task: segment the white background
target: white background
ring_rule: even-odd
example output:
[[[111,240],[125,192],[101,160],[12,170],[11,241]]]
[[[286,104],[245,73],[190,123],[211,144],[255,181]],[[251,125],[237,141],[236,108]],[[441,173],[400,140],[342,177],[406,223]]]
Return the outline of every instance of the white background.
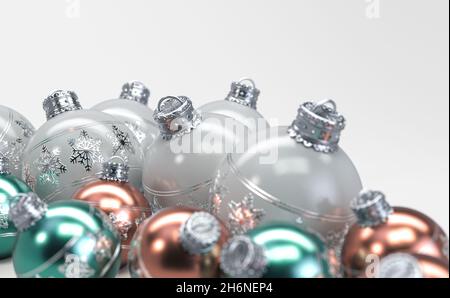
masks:
[[[151,106],[155,106],[157,99],[166,95],[188,95],[197,106],[212,100],[222,99],[228,91],[230,82],[244,76],[251,76],[262,91],[258,110],[268,118],[276,118],[282,124],[288,125],[295,116],[298,105],[305,100],[333,98],[349,122],[342,139],[342,146],[358,167],[366,187],[384,190],[392,204],[415,208],[431,216],[448,231],[449,223],[449,36],[449,0],[344,0],[122,0],[5,0],[0,2],[0,103],[20,111],[38,127],[44,120],[42,101],[53,89],[71,89],[77,92],[83,105],[87,108],[103,100],[118,96],[123,82],[134,79],[143,80],[152,90]],[[0,276],[13,276],[7,264],[0,264]]]

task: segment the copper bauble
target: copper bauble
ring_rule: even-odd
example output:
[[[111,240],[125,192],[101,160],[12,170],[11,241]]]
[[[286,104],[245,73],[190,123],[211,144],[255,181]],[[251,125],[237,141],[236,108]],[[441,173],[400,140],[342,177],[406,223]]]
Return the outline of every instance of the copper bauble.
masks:
[[[220,257],[222,248],[229,238],[229,232],[223,223],[208,213],[194,209],[182,207],[183,208],[170,208],[160,211],[141,225],[134,239],[130,253],[130,272],[133,277],[148,278],[215,278],[220,277]],[[186,226],[190,228],[191,234],[186,234]]]
[[[121,236],[122,248],[122,266],[127,264],[130,244],[139,225],[142,222],[151,215],[151,210],[149,204],[141,192],[126,180],[128,169],[124,163],[104,163],[104,170],[100,180],[91,183],[80,189],[74,196],[75,199],[87,202],[93,205],[107,214],[118,231]]]
[[[386,202],[383,193],[373,191],[364,192],[353,202],[352,207],[358,219],[358,223],[351,227],[345,240],[342,252],[342,264],[345,277],[370,277],[366,269],[376,260],[382,260],[389,255],[396,253],[417,254],[431,257],[448,263],[448,239],[444,232],[432,219],[421,213],[412,209],[397,207],[393,208]]]

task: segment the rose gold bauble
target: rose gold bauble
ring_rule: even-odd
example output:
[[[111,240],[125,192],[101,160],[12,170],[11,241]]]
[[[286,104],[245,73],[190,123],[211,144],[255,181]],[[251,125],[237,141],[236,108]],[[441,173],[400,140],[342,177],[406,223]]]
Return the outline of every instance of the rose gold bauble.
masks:
[[[142,222],[151,215],[151,210],[149,204],[141,192],[129,183],[119,180],[115,181],[100,180],[89,184],[79,190],[74,196],[75,199],[90,203],[107,214],[121,236],[122,244],[122,266],[127,264],[130,244],[139,225]],[[109,166],[113,165],[117,166],[117,164],[108,163]]]
[[[360,277],[368,277],[367,270],[375,256],[379,261],[387,256],[396,253],[416,254],[431,257],[442,263],[448,262],[448,239],[444,232],[435,222],[425,215],[417,211],[406,208],[391,208],[385,200],[384,195],[379,192],[363,192],[354,202],[352,207],[358,217],[358,223],[351,227],[346,237],[342,252],[342,264],[345,277],[351,278]]]
[[[133,277],[148,278],[215,278],[220,277],[220,257],[222,249],[229,237],[229,232],[223,223],[210,214],[194,209],[184,208],[170,208],[160,211],[141,225],[134,239],[130,253],[130,272]],[[201,216],[191,226],[197,233],[192,234],[191,238],[183,234],[183,227],[197,215]],[[199,243],[184,244],[183,240],[189,241],[192,237],[204,241],[205,253],[200,253],[195,251],[202,247]],[[215,224],[216,232],[212,232],[212,219]],[[208,223],[202,222],[202,217],[206,217]],[[192,247],[194,251],[188,252],[187,247]],[[211,238],[215,233],[215,237]]]

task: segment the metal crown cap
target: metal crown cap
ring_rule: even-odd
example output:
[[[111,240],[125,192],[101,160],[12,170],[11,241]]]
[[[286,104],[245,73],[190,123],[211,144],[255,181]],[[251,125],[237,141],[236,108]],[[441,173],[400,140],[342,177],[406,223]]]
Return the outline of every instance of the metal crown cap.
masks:
[[[264,248],[256,244],[248,236],[236,236],[229,241],[222,250],[221,259],[221,269],[228,277],[235,278],[261,278],[265,273],[267,266],[267,260],[265,255]]]
[[[129,181],[129,167],[126,163],[125,161],[119,162],[113,162],[111,159],[110,161],[103,163],[103,169],[101,173],[100,178],[102,180],[118,182],[123,182],[125,183]]]
[[[10,165],[9,158],[8,158],[4,156],[0,156],[0,175],[9,175],[11,174],[10,169]]]
[[[387,256],[382,259],[379,266],[378,274],[377,278],[424,278],[420,263],[414,256],[406,253],[395,253]]]
[[[157,108],[154,113],[154,119],[159,125],[161,135],[165,140],[169,140],[174,136],[180,135],[184,133],[187,133],[197,126],[200,121],[200,116],[194,109],[192,102],[188,97],[182,96],[168,96],[161,99],[158,104]]]
[[[375,191],[367,190],[361,192],[351,203],[351,208],[355,214],[357,218],[358,224],[363,227],[374,227],[384,223],[388,220],[389,216],[393,213],[393,209],[387,201],[386,202],[385,196],[381,191]]]
[[[221,236],[221,227],[219,221],[212,215],[206,212],[196,212],[180,227],[180,238],[182,247],[190,254],[195,255],[208,253],[215,247]]]
[[[80,110],[82,109],[77,95],[72,91],[68,91],[59,90],[55,91],[44,100],[43,104],[43,108],[46,113],[47,119],[48,120],[58,115],[69,111]]]
[[[138,81],[131,81],[126,83],[122,86],[122,91],[120,95],[120,99],[123,99],[135,101],[147,106],[150,95],[150,91],[142,82]]]
[[[232,82],[230,91],[225,100],[241,104],[248,107],[255,109],[257,108],[257,103],[260,92],[260,90],[256,88],[256,86],[253,80],[249,78],[244,78],[236,82]]]
[[[324,153],[332,153],[337,150],[341,132],[345,127],[345,118],[340,114],[337,111],[336,103],[332,100],[325,100],[318,103],[308,102],[303,103],[299,108],[297,117],[289,128],[288,131],[289,135],[298,142],[309,148],[312,148],[316,151]]]
[[[9,212],[9,217],[19,232],[25,231],[34,225],[44,216],[47,211],[47,204],[39,198],[36,194],[32,193],[28,193],[26,194],[20,194],[15,197],[12,201]]]

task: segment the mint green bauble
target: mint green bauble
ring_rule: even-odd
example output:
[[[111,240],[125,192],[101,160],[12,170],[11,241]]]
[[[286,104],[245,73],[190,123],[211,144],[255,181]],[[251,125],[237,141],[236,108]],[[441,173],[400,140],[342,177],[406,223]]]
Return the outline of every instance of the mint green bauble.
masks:
[[[6,172],[2,172],[0,168],[0,259],[9,258],[12,254],[16,237],[17,232],[15,226],[10,220],[8,216],[9,212],[9,207],[12,199],[19,194],[23,193],[27,193],[31,191],[31,190],[23,181],[16,177]]]
[[[237,278],[330,278],[331,276],[327,259],[327,251],[323,242],[318,236],[302,230],[294,226],[286,224],[273,224],[254,229],[245,236],[237,236],[230,241],[224,249],[222,255],[222,268],[226,275]]]
[[[19,231],[13,255],[14,268],[18,277],[25,278],[111,278],[116,276],[120,267],[120,237],[106,215],[87,203],[75,201],[62,201],[47,205],[34,194],[18,197],[11,207],[10,215]]]

